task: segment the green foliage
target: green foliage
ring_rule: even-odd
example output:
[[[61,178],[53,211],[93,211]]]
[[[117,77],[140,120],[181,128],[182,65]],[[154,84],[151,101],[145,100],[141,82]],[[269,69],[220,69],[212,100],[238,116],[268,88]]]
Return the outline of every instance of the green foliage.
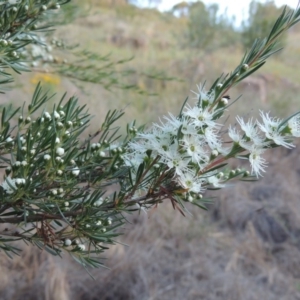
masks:
[[[233,25],[233,20],[230,20],[227,14],[219,15],[219,6],[216,4],[204,5],[204,3],[200,1],[195,3],[188,6],[188,39],[190,45],[204,50],[210,50],[236,43],[238,34],[235,31]]]
[[[277,18],[277,16],[281,13],[282,9],[277,7],[273,1],[269,1],[262,3],[254,0],[250,2],[249,11],[249,17],[248,21],[243,24],[242,34],[241,39],[243,45],[245,49],[248,49],[256,38],[262,38],[268,35],[269,29]],[[279,40],[282,47],[286,44],[286,37],[284,34]]]

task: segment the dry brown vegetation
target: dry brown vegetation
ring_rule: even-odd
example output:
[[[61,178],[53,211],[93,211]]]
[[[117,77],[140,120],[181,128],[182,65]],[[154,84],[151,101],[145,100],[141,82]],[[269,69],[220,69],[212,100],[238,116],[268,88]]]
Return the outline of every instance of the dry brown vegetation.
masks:
[[[174,212],[169,202],[146,214],[129,216],[129,221],[119,241],[130,246],[118,244],[108,251],[105,263],[110,269],[91,270],[95,280],[80,266],[67,257],[54,257],[31,246],[19,245],[24,248],[23,255],[10,260],[4,254],[0,253],[0,299],[31,300],[37,299],[58,300],[76,299],[97,300],[167,300],[171,299],[242,300],[292,300],[300,299],[300,143],[295,150],[276,149],[268,153],[269,166],[266,175],[258,183],[238,183],[212,195],[217,197],[207,213],[189,205],[190,214],[183,218],[178,212]],[[80,39],[83,44],[106,53],[112,51],[113,55],[122,58],[134,54],[135,58],[131,63],[131,68],[147,70],[152,66],[156,66],[184,81],[158,81],[142,78],[133,78],[142,88],[159,93],[158,98],[137,95],[130,91],[117,91],[110,93],[95,85],[88,85],[88,95],[82,92],[66,79],[58,85],[45,84],[59,92],[68,89],[70,94],[77,93],[83,102],[87,102],[92,112],[97,112],[97,117],[105,115],[108,108],[122,107],[131,102],[125,120],[136,118],[142,122],[148,122],[169,111],[176,113],[191,87],[200,81],[211,80],[224,71],[230,71],[243,55],[238,46],[230,49],[223,49],[207,54],[179,46],[173,32],[185,25],[184,21],[162,16],[155,12],[113,9],[109,7],[99,7],[93,14],[59,30],[57,34],[63,36],[67,32],[70,39]],[[282,116],[299,109],[299,61],[296,57],[300,54],[299,33],[293,32],[289,37],[289,45],[285,51],[289,55],[271,60],[263,70],[253,77],[258,83],[248,81],[232,92],[234,97],[243,91],[244,96],[231,114],[248,114],[250,107],[254,109],[252,114],[257,115],[258,108],[271,109]],[[18,105],[21,93],[31,95],[33,88],[25,82],[36,75],[23,76],[24,87],[5,96],[2,101],[12,101]],[[148,19],[145,25],[145,15]]]

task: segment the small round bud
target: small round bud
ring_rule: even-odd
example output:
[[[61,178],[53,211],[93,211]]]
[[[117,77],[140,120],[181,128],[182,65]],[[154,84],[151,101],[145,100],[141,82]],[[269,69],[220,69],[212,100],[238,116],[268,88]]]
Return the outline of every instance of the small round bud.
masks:
[[[93,205],[97,207],[101,206],[103,203],[103,198],[101,197],[96,201],[95,201]]]
[[[56,189],[52,189],[51,192],[51,194],[55,196],[56,194],[57,196],[57,190]]]
[[[20,124],[21,123],[23,122],[23,116],[19,116],[18,120]]]
[[[98,226],[102,225],[102,221],[100,220],[99,219],[96,223],[97,227]]]
[[[57,172],[56,172],[58,176],[60,176],[64,173],[63,172],[62,170],[57,170]]]
[[[46,11],[47,10],[47,6],[46,5],[42,5],[41,8],[42,11]]]
[[[70,121],[69,120],[66,124],[67,128],[68,128],[72,127],[73,123]]]
[[[85,249],[85,245],[81,244],[79,244],[78,247],[80,250],[80,251],[84,251]]]
[[[242,66],[242,70],[245,71],[249,69],[249,65],[247,64],[243,64]]]
[[[228,103],[228,102],[227,98],[223,98],[225,97],[221,98],[221,101],[223,105],[227,105]]]
[[[193,202],[194,198],[191,196],[189,196],[188,199],[189,202]]]
[[[59,111],[60,117],[64,117],[65,115],[64,111],[60,110],[62,111]]]
[[[60,139],[57,137],[56,136],[55,143],[58,144],[60,143]]]
[[[70,246],[72,243],[73,242],[69,239],[65,239],[64,244],[64,246]]]
[[[219,154],[217,150],[213,150],[211,153],[211,154],[213,157],[217,157]]]
[[[218,89],[222,88],[223,84],[219,83],[216,85],[217,90]]]
[[[10,174],[12,170],[11,167],[7,167],[5,170],[6,175],[9,175]]]
[[[72,171],[72,175],[76,177],[79,175],[80,171],[78,168],[74,168]]]
[[[44,118],[48,121],[50,121],[52,119],[50,114],[48,112],[44,112]]]
[[[65,150],[64,149],[59,147],[59,148],[56,149],[56,154],[59,156],[63,156],[65,152]]]
[[[49,154],[45,154],[43,158],[44,158],[44,160],[48,161],[52,158],[51,157]]]
[[[100,151],[99,155],[101,156],[99,157],[105,157],[106,156],[105,152],[101,151]]]
[[[17,7],[13,7],[12,10],[13,12],[17,12],[18,11]]]
[[[64,206],[67,207],[69,206],[69,202],[65,201],[67,202],[64,202]]]
[[[25,124],[27,124],[31,122],[31,118],[29,117],[28,116],[25,120]]]
[[[55,112],[54,110],[53,115],[55,119],[59,119],[60,118],[60,114],[56,111]]]

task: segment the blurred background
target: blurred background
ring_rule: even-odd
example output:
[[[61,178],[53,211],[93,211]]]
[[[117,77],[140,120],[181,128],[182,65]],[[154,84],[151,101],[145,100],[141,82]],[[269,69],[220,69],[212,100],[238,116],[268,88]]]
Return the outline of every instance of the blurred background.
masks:
[[[22,257],[15,257],[12,261],[0,252],[0,299],[95,300],[155,300],[182,299],[233,300],[280,299],[289,300],[300,299],[300,142],[297,149],[275,149],[266,154],[269,164],[266,175],[255,183],[238,182],[210,195],[216,198],[206,212],[191,205],[187,207],[191,213],[184,217],[177,211],[173,211],[171,203],[166,203],[149,212],[128,216],[129,223],[125,227],[117,245],[106,252],[105,261],[106,268],[91,270],[95,280],[82,268],[65,255],[62,259],[26,245],[18,245],[24,249]],[[94,132],[109,109],[125,109],[125,116],[119,122],[121,127],[136,118],[138,124],[151,124],[169,112],[177,114],[187,96],[194,102],[192,90],[198,90],[195,85],[206,82],[208,88],[220,74],[232,71],[256,38],[267,36],[273,24],[283,9],[278,2],[242,2],[248,5],[240,11],[230,9],[236,4],[230,1],[215,3],[211,1],[190,3],[153,0],[145,1],[107,0],[74,0],[62,9],[62,20],[51,37],[57,40],[64,40],[66,44],[80,44],[78,49],[91,51],[105,59],[100,62],[107,77],[112,76],[116,84],[109,85],[85,82],[72,78],[70,73],[56,74],[49,69],[34,68],[33,72],[21,76],[15,75],[15,84],[10,91],[1,96],[1,106],[10,103],[17,107],[30,98],[37,83],[41,81],[44,87],[58,95],[51,105],[67,90],[69,96],[76,95],[95,117],[87,134]],[[242,98],[231,108],[228,123],[233,123],[235,116],[258,116],[259,110],[272,111],[272,115],[283,117],[300,110],[300,25],[298,24],[281,38],[282,51],[270,58],[263,68],[231,90],[230,95],[232,100],[242,94]],[[72,54],[64,51],[60,58],[66,65]],[[233,168],[240,166],[237,161],[232,161]],[[289,3],[295,9],[297,0]]]

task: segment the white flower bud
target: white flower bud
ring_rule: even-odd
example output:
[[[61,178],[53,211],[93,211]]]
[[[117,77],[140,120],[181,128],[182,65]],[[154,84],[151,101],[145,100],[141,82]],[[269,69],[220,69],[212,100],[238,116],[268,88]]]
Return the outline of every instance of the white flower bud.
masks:
[[[15,167],[20,167],[21,166],[21,162],[20,161],[16,161],[14,164]]]
[[[211,153],[213,157],[214,156],[215,157],[219,155],[218,151],[217,150],[213,150]]]
[[[55,112],[54,110],[53,115],[55,119],[59,119],[60,118],[60,114],[56,111]]]
[[[105,152],[101,151],[100,151],[99,155],[101,156],[99,157],[105,157],[106,156]]]
[[[79,175],[80,171],[78,168],[74,168],[72,171],[72,175],[77,176]]]
[[[57,137],[56,136],[55,143],[58,144],[60,143],[60,139]]]
[[[44,160],[48,161],[52,158],[51,157],[49,154],[45,154],[43,158],[44,158]]]
[[[62,170],[57,170],[57,175],[60,176],[64,173],[63,172]]]
[[[62,117],[66,116],[65,115],[64,111],[59,111],[60,116]]]
[[[72,243],[73,242],[69,239],[65,239],[64,244],[66,246],[70,246]]]
[[[189,202],[193,202],[194,198],[191,196],[189,196],[188,199]]]
[[[50,114],[48,112],[44,112],[44,118],[49,121],[52,119]],[[42,121],[42,120],[41,119],[41,121]]]
[[[78,247],[80,250],[80,251],[84,251],[85,249],[85,245],[83,244],[79,244]]]
[[[65,131],[64,135],[68,137],[70,136],[70,132],[69,131]]]
[[[103,198],[101,197],[96,201],[95,201],[93,205],[97,207],[101,206],[103,202]]]
[[[10,137],[6,137],[8,138],[5,140],[7,143],[10,143],[14,140]]]
[[[99,219],[96,223],[97,227],[98,226],[102,225],[102,221],[100,220]]]
[[[63,128],[64,125],[62,124],[64,123],[58,122],[57,123],[57,127],[59,128]]]
[[[65,150],[64,149],[59,147],[59,148],[56,149],[56,154],[60,156],[63,156],[65,152]]]
[[[222,104],[227,105],[228,103],[228,102],[227,98],[221,98],[221,100]]]
[[[27,166],[29,164],[25,161],[23,161],[21,162],[22,166]]]
[[[33,149],[31,151],[30,149],[30,154],[33,155],[37,152],[35,151],[37,150]]]
[[[112,218],[109,217],[107,221],[108,225],[111,225],[112,223]]]
[[[65,203],[64,201],[64,206],[67,207],[69,206],[69,202],[67,200]]]
[[[57,195],[57,190],[56,189],[52,189],[51,191],[52,195],[55,195],[53,196]]]

